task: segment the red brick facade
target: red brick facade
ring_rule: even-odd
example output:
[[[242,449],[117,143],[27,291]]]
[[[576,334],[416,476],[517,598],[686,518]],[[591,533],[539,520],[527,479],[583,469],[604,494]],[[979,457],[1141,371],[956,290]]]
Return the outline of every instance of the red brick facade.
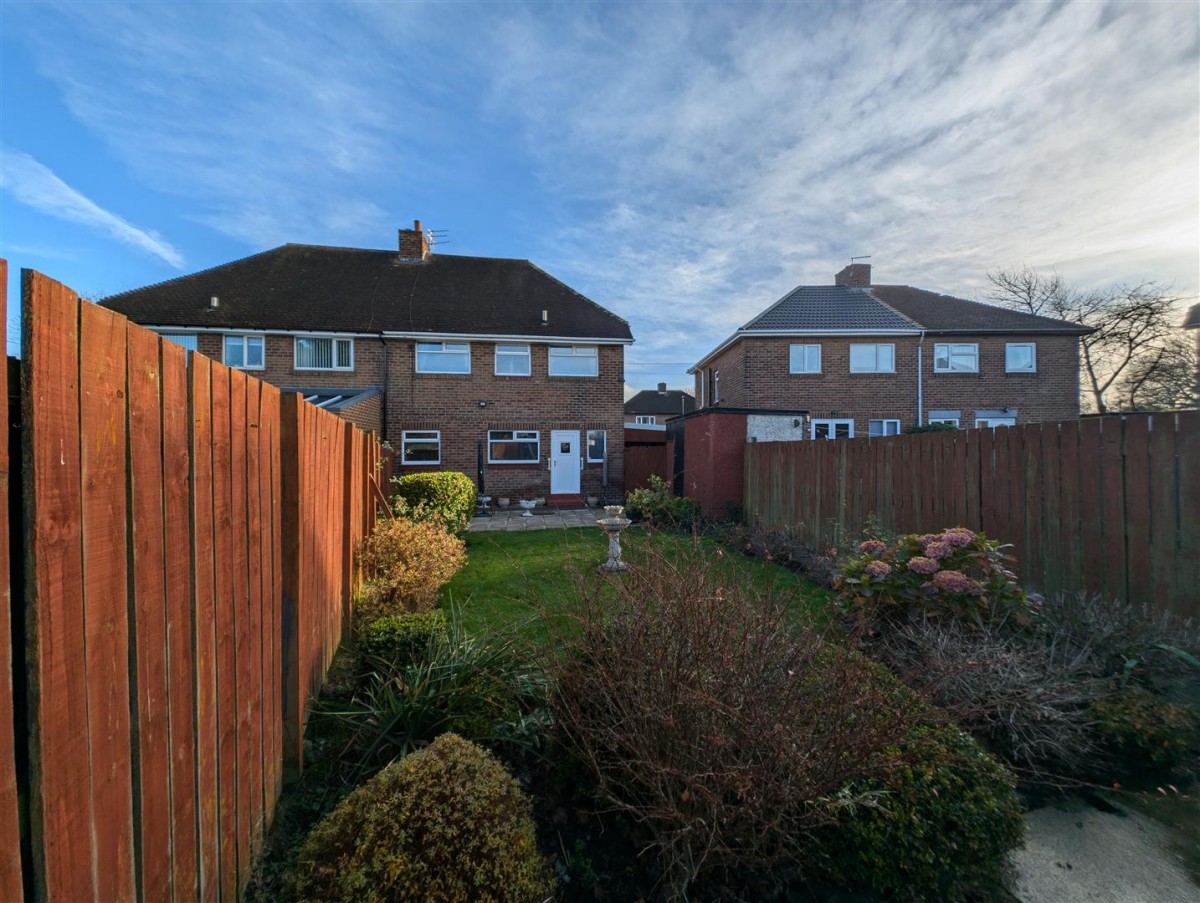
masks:
[[[813,418],[853,419],[855,436],[867,436],[870,419],[900,419],[902,431],[917,424],[917,336],[743,337],[719,353],[695,374],[697,401],[712,407],[719,373],[719,406],[761,409],[806,409]],[[1071,419],[1079,417],[1079,346],[1077,337],[1069,335],[1015,335],[926,337],[922,354],[922,406],[925,421],[934,410],[959,410],[961,426],[973,426],[977,411],[1009,409],[1016,412],[1017,423]],[[850,344],[886,343],[895,345],[895,373],[852,373],[849,366]],[[934,371],[934,345],[944,342],[978,345],[978,373],[940,373]],[[790,374],[789,349],[792,344],[821,345],[821,373]],[[1036,373],[1006,373],[1006,343],[1032,343],[1036,345]]]
[[[248,371],[276,386],[307,388],[382,388],[384,392],[338,413],[366,429],[376,429],[396,450],[396,474],[423,470],[459,470],[476,479],[479,449],[483,449],[485,488],[489,495],[521,498],[549,496],[551,430],[569,430],[578,434],[580,455],[586,459],[588,431],[603,430],[606,436],[606,463],[583,462],[580,494],[614,498],[624,495],[623,345],[598,345],[598,377],[553,377],[548,374],[548,344],[531,344],[531,376],[495,376],[495,341],[471,341],[471,373],[462,375],[416,373],[414,339],[355,337],[352,371],[295,369],[294,336],[277,334],[265,336],[265,369]],[[487,464],[488,430],[535,430],[539,432],[539,461],[535,464]],[[402,464],[402,435],[405,430],[438,430],[441,435],[441,464],[422,468]],[[217,360],[223,359],[223,334],[203,332],[198,338],[198,351]]]

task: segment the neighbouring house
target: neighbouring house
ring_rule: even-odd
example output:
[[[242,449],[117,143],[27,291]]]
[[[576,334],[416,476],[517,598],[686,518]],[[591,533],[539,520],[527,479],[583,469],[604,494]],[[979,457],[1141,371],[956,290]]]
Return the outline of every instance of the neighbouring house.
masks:
[[[695,398],[684,390],[668,390],[665,383],[658,383],[657,390],[641,390],[624,403],[625,420],[627,428],[664,425],[667,419],[689,413],[695,409]]]
[[[481,481],[487,494],[517,498],[588,494],[617,497],[623,493],[624,347],[634,341],[627,322],[525,260],[432,254],[430,238],[419,222],[399,232],[399,248],[392,251],[290,244],[184,277],[111,296],[101,303],[193,350],[307,398],[378,434],[394,448],[397,473],[436,469],[459,470]]]
[[[969,427],[1074,419],[1079,417],[1079,338],[1089,330],[1079,325],[958,298],[906,285],[872,285],[870,264],[853,263],[837,274],[834,285],[797,287],[723,341],[688,371],[694,375],[698,408],[733,407],[762,412],[778,409],[806,411],[806,419],[795,438],[833,438],[894,435],[918,425],[941,423]]]
[[[1193,387],[1193,399],[1195,403],[1200,404],[1200,304],[1191,306],[1182,328],[1194,331],[1196,347],[1196,368]]]

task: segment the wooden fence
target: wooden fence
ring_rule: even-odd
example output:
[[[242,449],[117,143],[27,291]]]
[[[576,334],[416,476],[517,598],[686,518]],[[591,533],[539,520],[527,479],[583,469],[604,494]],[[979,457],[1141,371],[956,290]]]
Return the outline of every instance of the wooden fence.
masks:
[[[13,547],[24,568],[24,594],[13,599],[18,629],[7,637],[8,616],[0,619],[0,899],[11,900],[235,899],[244,886],[272,817],[285,770],[299,771],[305,711],[341,638],[355,585],[352,546],[373,527],[379,442],[344,421],[261,382],[168,342],[39,274],[24,272],[20,416],[22,508],[12,525]],[[25,826],[14,818],[16,795],[27,798]]]
[[[673,446],[666,444],[658,445],[626,446],[624,451],[625,457],[625,487],[627,491],[648,486],[650,476],[656,475],[670,483],[672,478]]]
[[[745,510],[754,523],[792,530],[815,547],[831,546],[843,531],[859,529],[872,514],[888,529],[921,533],[961,524],[1013,545],[1022,579],[1045,592],[1087,590],[1188,615],[1200,615],[1200,412],[1127,415],[996,429],[969,430],[888,438],[749,444],[745,460]]]

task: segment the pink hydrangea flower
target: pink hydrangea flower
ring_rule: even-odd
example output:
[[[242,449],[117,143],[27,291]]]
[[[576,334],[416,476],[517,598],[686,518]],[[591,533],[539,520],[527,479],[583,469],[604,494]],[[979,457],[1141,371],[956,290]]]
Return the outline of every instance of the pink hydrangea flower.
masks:
[[[883,541],[873,539],[862,542],[858,547],[858,551],[865,553],[881,554],[887,551],[887,546]]]
[[[926,575],[936,573],[940,567],[937,561],[929,557],[915,556],[908,561],[907,565],[908,569],[914,572]]]
[[[950,570],[946,570],[936,573],[931,580],[938,589],[946,592],[980,594],[982,589],[975,582],[960,571]]]
[[[972,543],[976,537],[975,533],[968,529],[963,527],[956,527],[946,530],[942,535],[942,541],[946,542],[955,547],[964,547]]]
[[[932,542],[938,541],[939,537],[937,534],[927,533],[928,534],[923,534],[917,537],[917,542],[923,546],[927,545]]]
[[[892,570],[890,565],[882,561],[871,561],[864,568],[864,573],[874,578],[879,578],[886,577]]]
[[[928,544],[925,548],[925,554],[928,558],[935,559],[939,559],[947,557],[953,554],[954,550],[953,546],[945,542],[936,541]]]

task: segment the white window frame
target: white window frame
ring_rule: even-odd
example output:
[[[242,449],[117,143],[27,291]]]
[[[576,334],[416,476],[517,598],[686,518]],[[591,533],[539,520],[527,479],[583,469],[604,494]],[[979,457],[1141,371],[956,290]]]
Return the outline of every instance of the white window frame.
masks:
[[[261,371],[266,369],[266,338],[264,334],[246,333],[228,333],[223,335],[222,342],[222,361],[225,365],[236,369],[250,371]],[[248,341],[255,340],[262,344],[262,364],[257,366],[230,364],[228,360],[228,347],[230,340],[240,340],[242,347],[242,361],[246,361],[246,347]]]
[[[656,425],[656,415],[635,415],[634,420],[635,424],[648,425]]]
[[[851,343],[849,354],[849,367],[851,373],[895,373],[895,343]],[[854,362],[854,352],[856,348],[862,349],[869,348],[874,349],[873,355],[875,363],[873,367],[855,367]],[[880,348],[888,348],[891,361],[890,367],[884,368],[879,367],[879,352]]]
[[[531,348],[530,344],[508,343],[497,343],[495,347],[494,364],[494,375],[502,377],[530,377],[532,372],[531,361]],[[502,358],[515,360],[523,357],[525,366],[524,372],[505,372],[501,370],[499,365]],[[519,351],[512,349],[524,349]]]
[[[995,417],[981,418],[977,417],[974,422],[976,428],[989,427],[987,428],[1008,427],[1016,426],[1016,415],[1004,417]]]
[[[198,333],[162,332],[160,336],[179,345],[189,351],[198,351]]]
[[[462,375],[471,375],[471,343],[454,342],[415,342],[414,367],[416,373],[427,374]],[[425,369],[421,367],[422,355],[434,355],[433,360],[440,360],[446,358],[458,358],[465,354],[467,370]]]
[[[310,334],[294,335],[294,369],[300,371],[341,371],[345,372],[354,370],[354,338]],[[299,365],[300,341],[327,341],[331,342],[330,355],[332,366],[328,367],[304,366]],[[347,343],[350,350],[348,366],[341,366],[337,364],[339,343]]]
[[[720,399],[719,382],[719,370],[713,370],[713,405],[719,404]]]
[[[487,434],[488,456],[488,463],[496,465],[535,465],[540,463],[540,431],[532,430],[489,430]],[[495,459],[492,455],[493,444],[499,442],[535,442],[537,453],[536,459],[531,460],[517,460]],[[511,434],[511,438],[505,439],[494,439],[492,434],[503,433]]]
[[[928,425],[948,424],[956,428],[960,428],[960,418],[930,418],[927,422]]]
[[[979,348],[978,343],[934,343],[934,373],[979,373]],[[970,353],[973,357],[973,368],[954,367],[953,362],[956,354],[967,354],[961,349],[971,349]],[[943,353],[941,349],[945,349],[944,353],[947,360],[946,367],[939,366],[939,358]]]
[[[570,345],[566,346],[558,345],[550,345],[548,351],[548,376],[558,378],[596,378],[599,374],[599,358],[598,345]],[[588,373],[555,373],[555,360],[591,360],[594,364],[594,372]]]
[[[877,438],[900,435],[901,431],[900,427],[901,421],[895,418],[879,418],[868,420],[868,436]],[[882,432],[875,432],[874,430],[876,424],[882,425]]]
[[[789,348],[789,374],[818,374],[822,372],[822,346],[818,344],[791,344]],[[811,365],[815,355],[815,367]],[[797,359],[798,354],[800,359],[798,368]]]
[[[838,437],[834,436],[822,437],[823,439],[844,438],[854,438],[854,420],[850,418],[814,418],[810,420],[810,439],[817,439],[816,433],[818,424],[826,424],[832,426],[834,433],[838,424],[849,424],[849,431],[847,437]]]
[[[585,439],[586,451],[586,461],[589,463],[603,463],[605,459],[607,448],[607,434],[606,430],[592,429],[587,431]],[[599,434],[603,439],[603,450],[599,457],[593,457],[592,452],[592,435]]]
[[[400,462],[401,466],[432,466],[441,464],[441,435],[440,430],[402,430]],[[410,439],[414,442],[424,442],[437,441],[437,459],[433,461],[406,461],[406,451]]]
[[[1037,347],[1036,343],[1030,342],[1025,343],[1006,343],[1005,350],[1005,363],[1006,373],[1037,373]],[[1015,368],[1011,366],[1009,354],[1013,348],[1028,348],[1030,353],[1030,360],[1031,366],[1027,368]]]

